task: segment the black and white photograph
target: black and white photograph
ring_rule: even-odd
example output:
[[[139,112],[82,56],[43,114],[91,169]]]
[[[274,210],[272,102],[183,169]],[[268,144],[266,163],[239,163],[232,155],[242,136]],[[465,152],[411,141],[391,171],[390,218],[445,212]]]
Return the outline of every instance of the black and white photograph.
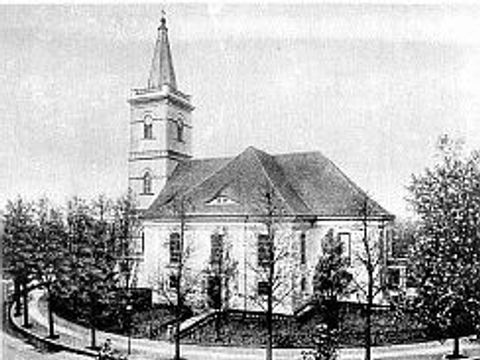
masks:
[[[480,359],[480,2],[437,0],[332,0],[311,2],[82,2],[0,3],[0,222],[2,286],[2,358],[12,360],[407,360]]]

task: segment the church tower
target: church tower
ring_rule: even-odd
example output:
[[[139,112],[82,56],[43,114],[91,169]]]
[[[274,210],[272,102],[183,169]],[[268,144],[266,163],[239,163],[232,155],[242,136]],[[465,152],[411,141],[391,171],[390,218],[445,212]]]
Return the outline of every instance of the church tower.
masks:
[[[191,97],[178,90],[176,81],[165,18],[162,17],[155,46],[151,68],[146,89],[132,89],[132,95],[128,101],[131,107],[130,124],[129,181],[129,186],[136,196],[139,209],[147,209],[162,189],[166,181],[178,163],[191,158],[192,154],[192,134],[191,113],[194,108],[191,104]]]

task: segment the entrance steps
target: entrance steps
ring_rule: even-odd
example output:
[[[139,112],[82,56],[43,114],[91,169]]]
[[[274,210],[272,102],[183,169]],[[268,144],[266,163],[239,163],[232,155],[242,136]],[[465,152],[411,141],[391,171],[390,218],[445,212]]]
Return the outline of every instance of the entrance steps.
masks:
[[[206,322],[210,321],[215,315],[218,311],[219,310],[214,310],[212,309],[205,312],[187,319],[180,324],[180,336],[182,337],[186,335],[192,331],[197,327],[202,325]]]

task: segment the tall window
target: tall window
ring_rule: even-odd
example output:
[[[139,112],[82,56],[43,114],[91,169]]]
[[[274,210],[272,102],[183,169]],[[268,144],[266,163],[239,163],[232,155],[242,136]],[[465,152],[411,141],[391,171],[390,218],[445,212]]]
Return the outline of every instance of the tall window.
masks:
[[[219,234],[213,234],[211,237],[211,250],[210,261],[212,265],[220,265],[223,257],[223,235]]]
[[[147,171],[144,175],[143,180],[143,194],[152,194],[152,178],[150,173],[148,172]]]
[[[302,277],[301,282],[301,292],[305,292],[306,290],[306,278],[304,277]]]
[[[170,233],[169,243],[169,247],[170,263],[173,264],[177,264],[180,262],[181,254],[181,247],[180,234],[176,232],[171,234]]]
[[[184,140],[184,125],[183,120],[184,119],[181,118],[177,119],[176,124],[177,136],[177,140],[181,142]]]
[[[153,137],[153,128],[152,119],[150,115],[146,115],[144,121],[144,138],[147,139],[152,139]]]
[[[259,296],[267,296],[269,293],[269,285],[267,281],[259,281],[257,285],[257,292]]]
[[[349,266],[351,263],[351,234],[349,233],[339,233],[338,235],[340,240],[343,245],[343,256]]]
[[[172,273],[169,277],[169,282],[168,284],[170,289],[175,290],[173,289],[177,289],[178,285],[178,280],[177,275],[173,274]]]
[[[273,244],[271,240],[268,235],[264,234],[260,234],[259,236],[258,234],[258,265],[263,267],[267,267],[272,259],[271,258],[273,255]]]
[[[387,285],[389,289],[398,289],[400,286],[401,278],[400,269],[396,268],[391,268],[387,270]]]
[[[306,264],[306,235],[305,233],[301,233],[300,236],[300,260],[301,264]]]

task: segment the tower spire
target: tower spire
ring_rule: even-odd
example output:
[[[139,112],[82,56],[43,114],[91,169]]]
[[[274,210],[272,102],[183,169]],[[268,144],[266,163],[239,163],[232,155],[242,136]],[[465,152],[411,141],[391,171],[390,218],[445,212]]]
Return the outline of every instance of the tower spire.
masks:
[[[176,81],[172,58],[168,37],[168,31],[166,24],[165,12],[162,9],[162,15],[158,29],[158,36],[156,41],[152,63],[147,86],[149,89],[160,88],[165,84],[169,85],[171,88],[176,89]]]

